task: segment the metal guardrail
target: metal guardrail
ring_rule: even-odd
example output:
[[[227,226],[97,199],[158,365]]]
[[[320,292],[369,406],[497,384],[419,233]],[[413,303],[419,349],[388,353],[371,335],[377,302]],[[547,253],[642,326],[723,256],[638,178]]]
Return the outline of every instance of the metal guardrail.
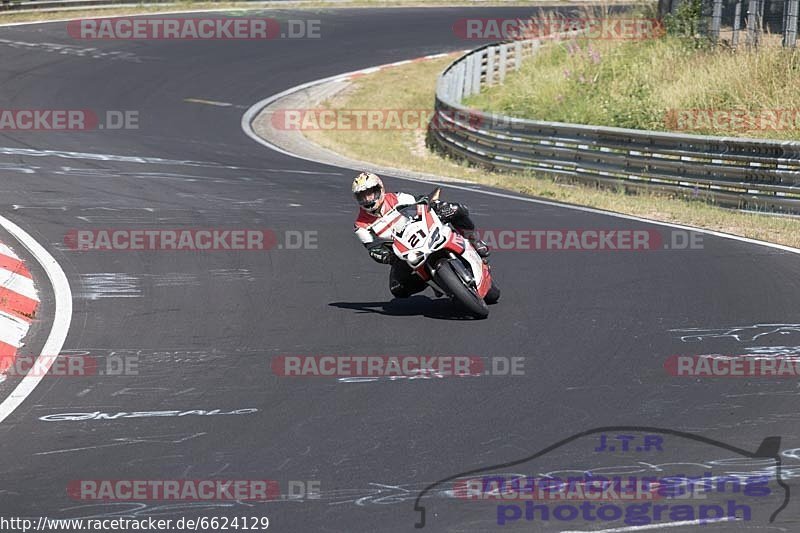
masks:
[[[429,126],[428,143],[450,155],[493,170],[526,170],[541,171],[600,186],[624,186],[626,190],[653,190],[708,200],[729,207],[796,213],[800,213],[800,142],[692,135],[530,120],[484,112],[461,105],[463,98],[479,93],[484,86],[502,82],[509,71],[519,68],[523,59],[535,53],[545,41],[535,39],[490,44],[476,49],[454,61],[438,78],[434,116]]]

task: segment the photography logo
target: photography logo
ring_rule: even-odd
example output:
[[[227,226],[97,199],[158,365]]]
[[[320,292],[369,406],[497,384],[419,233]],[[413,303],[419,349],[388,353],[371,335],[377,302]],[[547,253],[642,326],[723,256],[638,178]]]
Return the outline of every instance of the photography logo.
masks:
[[[428,505],[436,505],[434,515],[439,524],[466,520],[474,527],[494,528],[511,525],[533,527],[551,523],[559,527],[591,523],[605,528],[652,527],[739,521],[755,524],[771,523],[789,503],[790,491],[781,474],[780,437],[769,436],[753,451],[703,436],[671,429],[645,426],[609,426],[585,430],[543,448],[522,459],[460,472],[428,485],[416,497],[414,508],[417,513],[416,529],[425,528],[428,516]]]

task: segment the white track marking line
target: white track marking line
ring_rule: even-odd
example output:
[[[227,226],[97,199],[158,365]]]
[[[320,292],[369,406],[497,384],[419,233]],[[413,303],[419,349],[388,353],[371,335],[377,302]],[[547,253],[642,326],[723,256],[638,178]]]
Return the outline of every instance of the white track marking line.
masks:
[[[663,523],[634,526],[627,526],[616,528],[597,530],[565,530],[560,533],[616,533],[648,530],[684,526],[705,525],[718,522],[735,521],[740,520],[735,517],[724,517],[716,519],[702,519]]]
[[[800,255],[800,249],[707,229],[654,220],[582,206],[577,206],[551,201],[505,193],[484,190],[473,188],[478,184],[467,186],[418,178],[395,176],[389,175],[393,178],[416,182],[436,184],[444,187],[465,190],[470,192],[531,203],[579,211],[679,229],[692,231],[709,235],[772,248]],[[345,80],[350,76],[371,69],[362,69],[305,83],[286,90],[266,98],[252,105],[243,115],[241,121],[241,126],[245,134],[258,143],[277,152],[293,157],[336,168],[338,165],[295,154],[281,148],[258,136],[252,128],[252,122],[263,109],[275,101],[288,95],[331,81]],[[373,69],[381,67],[370,67]],[[372,165],[378,167],[382,165]]]
[[[79,20],[90,20],[112,18],[157,16],[175,14],[212,13],[226,11],[247,11],[251,10],[258,11],[269,7],[261,8],[256,5],[251,7],[233,8],[199,9],[171,11],[141,12],[124,13],[120,14],[110,13],[104,15],[100,15],[85,17],[78,16],[59,19],[6,23],[0,24],[0,27],[10,27],[28,25],[34,25],[67,22]],[[18,14],[35,13],[35,10],[24,10],[20,11],[10,11],[6,14]],[[91,5],[84,9],[94,9]]]
[[[5,217],[0,216],[0,225],[26,248],[43,268],[52,286],[55,299],[53,323],[50,333],[35,364],[40,366],[45,372],[38,372],[33,375],[26,375],[12,392],[0,404],[0,424],[13,413],[18,406],[29,396],[44,377],[57,357],[47,357],[60,354],[68,333],[72,316],[72,294],[67,277],[62,268],[49,252],[30,235],[17,225]]]

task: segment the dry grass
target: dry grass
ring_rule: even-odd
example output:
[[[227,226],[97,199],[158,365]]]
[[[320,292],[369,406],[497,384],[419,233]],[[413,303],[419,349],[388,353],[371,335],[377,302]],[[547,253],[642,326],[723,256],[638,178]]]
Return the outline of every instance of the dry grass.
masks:
[[[686,200],[654,195],[627,195],[623,193],[564,184],[548,177],[532,175],[494,174],[434,155],[424,148],[424,131],[420,130],[329,130],[305,131],[308,137],[319,144],[351,157],[376,163],[418,171],[463,178],[468,180],[562,202],[593,207],[652,219],[696,226],[796,247],[800,247],[800,220],[752,214],[723,209],[697,201]],[[442,59],[383,70],[356,80],[351,88],[325,103],[326,107],[342,109],[425,109],[432,111],[434,88],[436,77],[452,59]]]
[[[636,42],[589,40],[554,43],[525,63],[520,71],[511,74],[502,86],[495,86],[466,102],[472,106],[527,118],[576,123],[704,134],[796,140],[800,138],[800,52],[773,46],[763,47],[756,52],[699,46],[690,40],[671,37]],[[737,120],[728,120],[727,112],[736,113]]]

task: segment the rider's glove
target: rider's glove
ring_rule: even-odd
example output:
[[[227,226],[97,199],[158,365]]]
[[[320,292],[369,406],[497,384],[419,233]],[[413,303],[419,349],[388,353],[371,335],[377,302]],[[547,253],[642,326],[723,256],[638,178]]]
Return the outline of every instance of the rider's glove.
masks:
[[[458,214],[460,206],[457,204],[446,202],[436,201],[431,204],[432,208],[443,222],[447,222],[451,219]]]
[[[387,264],[391,262],[394,256],[393,252],[387,247],[385,243],[368,248],[369,255],[377,262],[384,264]]]

